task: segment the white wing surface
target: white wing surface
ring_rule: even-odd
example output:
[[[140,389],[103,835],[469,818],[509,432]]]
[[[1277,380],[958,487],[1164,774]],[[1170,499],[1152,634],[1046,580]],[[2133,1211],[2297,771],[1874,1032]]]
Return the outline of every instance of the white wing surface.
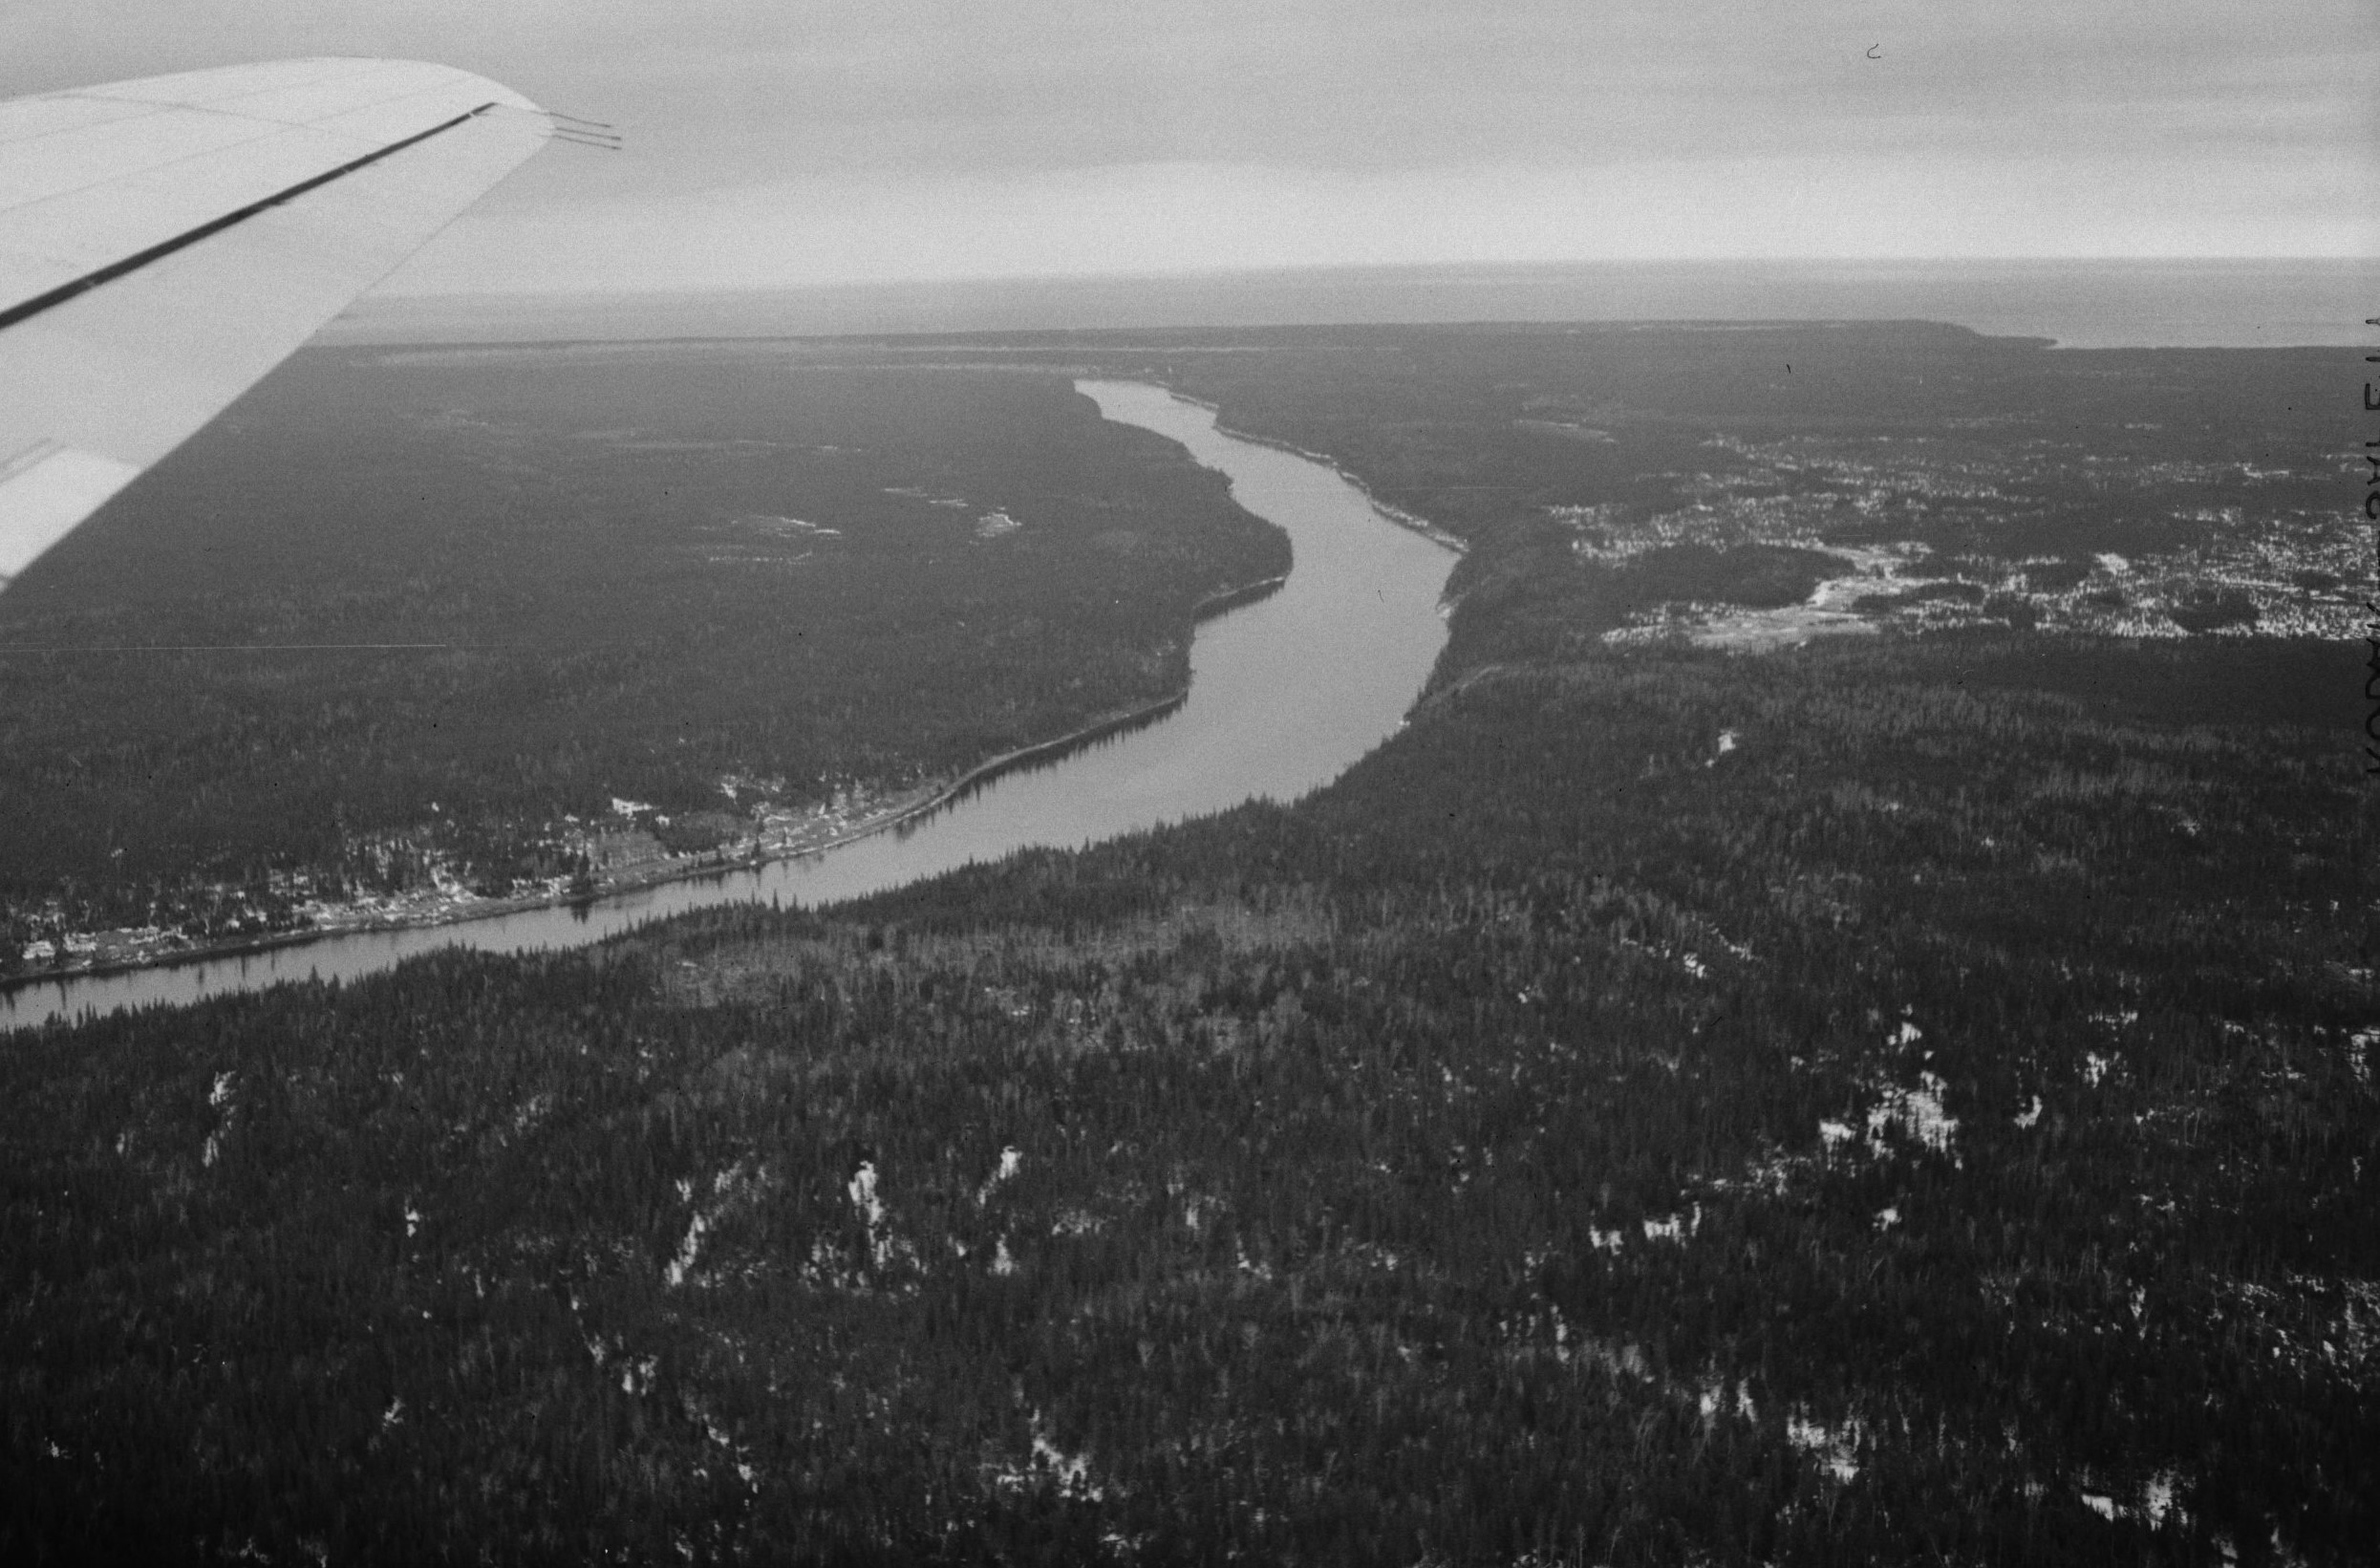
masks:
[[[551,121],[530,101],[484,78],[440,65],[321,57],[154,77],[0,102],[0,588],[144,468],[182,441],[543,144]]]

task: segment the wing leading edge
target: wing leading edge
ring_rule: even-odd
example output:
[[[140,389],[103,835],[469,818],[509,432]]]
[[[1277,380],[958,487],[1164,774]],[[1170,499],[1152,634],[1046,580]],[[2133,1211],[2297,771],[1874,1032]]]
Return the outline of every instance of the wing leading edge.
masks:
[[[0,588],[141,471],[188,437],[536,150],[550,136],[550,119],[529,100],[487,79],[440,65],[390,60],[309,58],[150,78],[0,102]]]

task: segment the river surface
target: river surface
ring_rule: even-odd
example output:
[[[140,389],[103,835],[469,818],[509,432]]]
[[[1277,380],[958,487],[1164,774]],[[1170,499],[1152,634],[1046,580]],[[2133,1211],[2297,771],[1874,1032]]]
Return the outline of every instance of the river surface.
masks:
[[[1439,602],[1455,557],[1445,548],[1384,518],[1337,472],[1301,457],[1217,433],[1212,413],[1147,384],[1079,381],[1107,418],[1169,436],[1230,479],[1238,503],[1289,533],[1296,565],[1279,592],[1204,622],[1193,636],[1189,698],[1164,720],[1070,753],[1044,766],[1004,775],[933,813],[825,853],[642,890],[576,908],[547,908],[444,926],[337,935],[294,946],[26,987],[0,996],[0,1029],[316,977],[351,979],[447,946],[510,952],[586,945],[652,920],[713,905],[754,900],[813,905],[858,897],[1031,847],[1073,848],[1262,798],[1290,801],[1329,782],[1398,728],[1447,638]]]

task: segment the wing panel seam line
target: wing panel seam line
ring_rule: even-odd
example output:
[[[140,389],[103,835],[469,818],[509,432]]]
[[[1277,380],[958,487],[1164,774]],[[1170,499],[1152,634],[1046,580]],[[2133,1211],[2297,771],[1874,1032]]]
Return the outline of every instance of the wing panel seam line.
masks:
[[[319,187],[466,122],[499,106],[493,99],[454,118],[310,178],[58,286],[0,311],[0,332],[9,329],[99,287],[121,278]]]

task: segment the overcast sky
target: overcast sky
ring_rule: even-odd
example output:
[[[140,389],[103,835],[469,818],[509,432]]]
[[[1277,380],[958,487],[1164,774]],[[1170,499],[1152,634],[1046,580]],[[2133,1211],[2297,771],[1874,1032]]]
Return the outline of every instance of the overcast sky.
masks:
[[[2369,255],[2380,248],[2380,2],[2344,0],[10,0],[0,11],[0,96],[304,53],[435,58],[490,75],[552,108],[617,123],[628,152],[550,147],[391,282],[400,291],[657,288],[1373,263],[1684,256]]]

